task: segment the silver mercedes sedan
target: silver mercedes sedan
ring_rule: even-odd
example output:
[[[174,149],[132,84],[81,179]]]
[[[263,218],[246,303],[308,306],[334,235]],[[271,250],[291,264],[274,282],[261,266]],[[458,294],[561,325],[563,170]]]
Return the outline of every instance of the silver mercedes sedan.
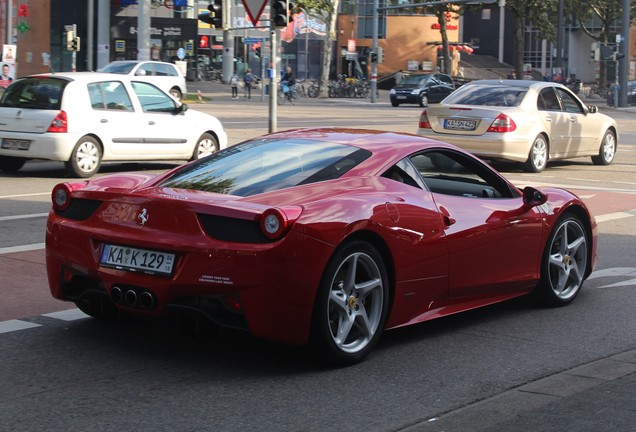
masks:
[[[425,108],[420,115],[417,134],[454,144],[484,159],[513,161],[523,163],[527,172],[542,172],[550,160],[590,156],[595,165],[608,165],[614,160],[617,149],[617,123],[610,117],[599,112],[596,106],[588,106],[564,85],[552,82],[521,80],[477,80],[464,85],[444,99],[441,103]]]

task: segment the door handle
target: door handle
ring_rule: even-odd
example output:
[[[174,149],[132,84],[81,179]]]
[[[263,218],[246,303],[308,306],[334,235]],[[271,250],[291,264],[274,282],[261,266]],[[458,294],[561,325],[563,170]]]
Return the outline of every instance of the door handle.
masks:
[[[148,124],[151,125],[155,125],[155,122],[153,121],[149,121]]]
[[[102,119],[101,118],[100,123],[108,123],[108,119]]]

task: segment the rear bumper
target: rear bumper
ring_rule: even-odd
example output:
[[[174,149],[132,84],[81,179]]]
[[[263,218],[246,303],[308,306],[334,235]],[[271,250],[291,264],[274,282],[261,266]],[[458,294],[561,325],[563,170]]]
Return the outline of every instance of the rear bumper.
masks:
[[[76,143],[80,137],[64,133],[60,134],[47,133],[41,134],[13,133],[11,132],[0,132],[0,156],[8,156],[31,159],[40,159],[56,161],[66,161],[70,159],[73,150]],[[26,140],[30,141],[28,149],[24,150],[8,149],[2,148],[2,143],[5,138],[12,139]]]
[[[481,158],[507,160],[517,162],[524,162],[528,160],[531,144],[530,140],[523,137],[517,137],[513,138],[510,134],[502,133],[488,133],[478,136],[443,134],[436,133],[429,129],[418,128],[417,134],[429,138],[449,143],[461,148]]]

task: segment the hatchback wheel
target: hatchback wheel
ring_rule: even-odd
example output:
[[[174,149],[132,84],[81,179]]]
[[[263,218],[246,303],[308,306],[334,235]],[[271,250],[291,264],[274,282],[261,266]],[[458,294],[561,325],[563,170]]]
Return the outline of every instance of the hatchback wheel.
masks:
[[[535,139],[531,147],[526,165],[526,170],[530,172],[538,173],[544,170],[547,164],[548,158],[548,144],[545,135],[538,135]]]
[[[215,152],[219,150],[219,146],[218,142],[215,137],[208,133],[204,133],[199,139],[195,147],[192,159],[197,160],[210,155]]]
[[[170,90],[170,94],[176,99],[180,101],[181,101],[183,96],[181,91],[177,88],[175,87]]]
[[[26,159],[24,158],[5,156],[0,156],[0,171],[11,172],[15,172],[22,168],[26,161]]]
[[[65,164],[67,170],[73,175],[80,178],[91,177],[99,170],[102,159],[102,151],[99,143],[94,137],[88,136],[83,136],[77,143],[71,155],[71,157]]]
[[[382,257],[374,247],[364,241],[355,241],[346,245],[336,252],[326,269],[317,295],[312,324],[312,347],[321,358],[331,364],[342,365],[352,364],[360,361],[366,357],[378,341],[383,330],[387,317],[389,300],[388,277]]]
[[[546,306],[562,306],[572,301],[580,291],[584,280],[588,262],[590,258],[586,232],[580,219],[572,214],[566,214],[556,223],[547,243],[541,263],[541,279],[536,289],[535,293]]]
[[[598,155],[592,157],[592,160],[595,165],[607,165],[611,164],[614,159],[616,152],[617,145],[616,144],[616,139],[615,135],[612,131],[608,130],[603,137]]]

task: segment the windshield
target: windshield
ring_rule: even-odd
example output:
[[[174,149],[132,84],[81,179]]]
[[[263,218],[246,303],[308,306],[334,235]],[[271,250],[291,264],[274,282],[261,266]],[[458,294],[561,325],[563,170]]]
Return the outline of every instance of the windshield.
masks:
[[[242,196],[248,196],[310,183],[338,178],[371,155],[369,151],[346,145],[309,139],[283,139],[263,138],[236,145],[205,158],[184,168],[163,182],[159,186],[212,192]]]
[[[114,62],[116,63],[111,63],[105,66],[104,68],[100,69],[100,72],[110,73],[123,74],[129,74],[134,67],[135,67],[136,63],[132,62]]]
[[[18,80],[12,83],[4,92],[0,100],[0,106],[5,107],[60,110],[61,105],[61,101],[64,88],[69,82],[61,79],[42,77],[33,77]]]
[[[521,102],[527,92],[527,87],[517,86],[489,84],[491,85],[473,85],[467,84],[448,96],[444,101],[444,104],[479,105],[482,106],[518,106]]]
[[[406,85],[419,85],[423,84],[428,80],[429,76],[430,75],[411,75],[411,76],[404,78],[400,83],[401,86]]]

